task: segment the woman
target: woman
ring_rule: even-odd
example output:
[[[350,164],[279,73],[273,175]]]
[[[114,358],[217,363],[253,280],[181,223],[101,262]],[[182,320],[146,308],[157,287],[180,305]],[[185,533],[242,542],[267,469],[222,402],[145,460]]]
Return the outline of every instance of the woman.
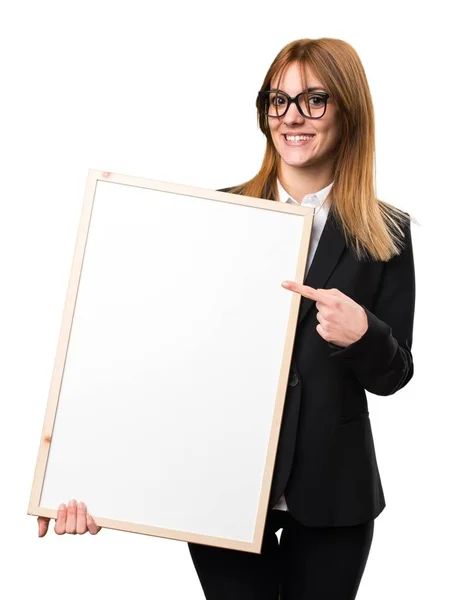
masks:
[[[258,122],[268,141],[260,173],[245,184],[222,190],[276,201],[298,203],[316,207],[304,286],[296,282],[282,282],[285,288],[302,296],[261,555],[191,543],[187,544],[207,600],[310,600],[319,599],[352,600],[356,595],[371,545],[375,519],[386,506],[376,460],[365,390],[380,395],[391,395],[408,383],[414,373],[411,352],[415,287],[409,215],[377,199],[374,190],[374,123],[372,102],[364,70],[354,48],[339,39],[297,40],[283,48],[271,65],[257,98]],[[73,501],[68,507],[61,505],[55,528],[58,533],[97,533],[99,529],[82,506]],[[40,536],[46,533],[49,519],[39,518]],[[275,533],[282,528],[280,544]]]
[[[352,600],[356,595],[373,538],[374,520],[386,506],[376,460],[365,390],[378,395],[391,395],[408,383],[414,373],[411,351],[414,312],[415,284],[409,215],[377,199],[374,188],[374,155],[375,145],[373,107],[365,73],[356,51],[344,41],[324,38],[295,40],[280,51],[265,77],[257,99],[258,123],[268,142],[260,172],[246,184],[221,190],[316,207],[305,284],[286,282],[282,286],[302,296],[261,555],[189,543],[189,549],[207,600],[278,600],[306,600],[323,599]],[[276,532],[282,528],[279,545]]]

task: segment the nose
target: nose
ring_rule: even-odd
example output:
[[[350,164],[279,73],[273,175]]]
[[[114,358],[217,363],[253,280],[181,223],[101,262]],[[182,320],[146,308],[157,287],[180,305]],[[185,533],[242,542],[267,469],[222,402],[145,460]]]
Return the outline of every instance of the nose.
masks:
[[[283,118],[285,125],[304,123],[305,118],[299,111],[295,103],[296,102],[292,102]]]

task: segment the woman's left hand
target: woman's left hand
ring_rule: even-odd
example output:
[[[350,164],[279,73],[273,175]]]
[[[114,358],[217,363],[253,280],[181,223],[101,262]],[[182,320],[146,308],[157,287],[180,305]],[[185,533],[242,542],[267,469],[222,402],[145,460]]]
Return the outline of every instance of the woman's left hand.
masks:
[[[361,338],[368,329],[368,319],[363,307],[337,289],[317,289],[292,281],[284,281],[281,285],[285,288],[297,293],[316,302],[318,323],[316,330],[323,339],[332,344],[342,347],[346,347]]]

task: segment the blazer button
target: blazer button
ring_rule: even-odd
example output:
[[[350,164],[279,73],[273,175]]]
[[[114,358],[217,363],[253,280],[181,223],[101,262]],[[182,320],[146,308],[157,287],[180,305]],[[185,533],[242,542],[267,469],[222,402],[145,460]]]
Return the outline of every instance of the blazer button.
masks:
[[[294,387],[298,385],[299,381],[299,379],[296,373],[292,372],[289,375],[288,384],[289,386]]]

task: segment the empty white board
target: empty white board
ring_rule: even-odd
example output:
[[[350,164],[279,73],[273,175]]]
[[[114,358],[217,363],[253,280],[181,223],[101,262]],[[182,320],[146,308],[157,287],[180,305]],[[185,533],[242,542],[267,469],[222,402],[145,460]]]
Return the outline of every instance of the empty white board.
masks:
[[[85,501],[97,524],[105,527],[254,552],[260,552],[300,300],[300,296],[281,287],[283,279],[303,281],[313,210],[268,200],[91,170],[88,179],[28,513],[56,518],[57,505],[73,497]]]

